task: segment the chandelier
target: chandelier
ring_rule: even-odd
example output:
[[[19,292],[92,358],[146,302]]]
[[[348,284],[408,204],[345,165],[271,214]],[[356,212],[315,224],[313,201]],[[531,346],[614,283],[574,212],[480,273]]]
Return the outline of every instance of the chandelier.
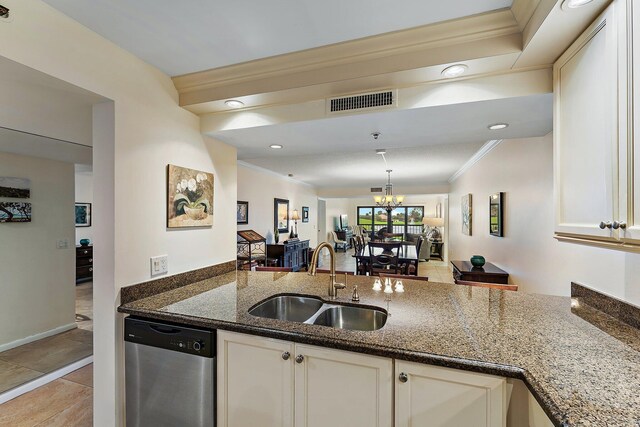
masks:
[[[390,177],[391,169],[387,169],[388,179],[387,183],[385,187],[385,196],[374,196],[374,200],[377,207],[382,207],[388,210],[391,210],[397,207],[401,206],[404,200],[404,195],[393,196],[393,186]]]

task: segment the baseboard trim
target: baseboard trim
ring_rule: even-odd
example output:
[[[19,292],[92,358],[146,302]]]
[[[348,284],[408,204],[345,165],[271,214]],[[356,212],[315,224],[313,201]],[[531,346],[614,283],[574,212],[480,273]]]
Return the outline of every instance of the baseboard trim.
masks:
[[[21,395],[47,384],[89,364],[93,363],[93,356],[89,356],[57,370],[37,378],[17,387],[0,394],[0,404],[5,403]]]
[[[33,335],[23,338],[4,344],[0,345],[0,352],[6,351],[26,344],[68,331],[76,328],[77,326],[75,322],[57,327],[50,330]]]

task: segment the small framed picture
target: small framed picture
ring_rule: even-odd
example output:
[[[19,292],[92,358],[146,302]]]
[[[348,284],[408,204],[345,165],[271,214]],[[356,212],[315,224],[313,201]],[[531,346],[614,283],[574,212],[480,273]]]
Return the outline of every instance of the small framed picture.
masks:
[[[501,192],[490,195],[490,200],[489,210],[490,214],[489,217],[490,219],[490,235],[499,237],[503,237],[503,212],[504,194],[506,194]]]
[[[249,202],[247,201],[237,201],[237,224],[248,224],[248,210]]]
[[[75,203],[75,219],[76,227],[91,227],[91,203]]]
[[[309,222],[309,207],[302,206],[302,222],[305,223]]]

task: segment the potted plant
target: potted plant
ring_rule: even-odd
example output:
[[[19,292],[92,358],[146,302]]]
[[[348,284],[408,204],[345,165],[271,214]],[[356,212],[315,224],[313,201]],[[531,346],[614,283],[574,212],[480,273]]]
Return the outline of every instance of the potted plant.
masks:
[[[197,173],[196,178],[184,179],[177,184],[176,193],[174,200],[174,204],[177,214],[183,213],[191,219],[196,220],[205,218],[210,211],[210,203],[206,197],[203,197],[204,189],[201,183],[207,180],[206,174],[202,173]]]

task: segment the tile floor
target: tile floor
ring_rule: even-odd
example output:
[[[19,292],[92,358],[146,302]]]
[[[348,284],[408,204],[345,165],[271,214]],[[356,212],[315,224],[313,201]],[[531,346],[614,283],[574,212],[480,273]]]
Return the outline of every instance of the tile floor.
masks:
[[[93,411],[93,365],[90,364],[54,381],[16,398],[0,406],[0,427],[92,427]]]
[[[0,353],[0,393],[4,392],[36,378],[70,364],[93,354],[92,283],[88,282],[76,287],[76,315],[78,328],[11,349]]]

